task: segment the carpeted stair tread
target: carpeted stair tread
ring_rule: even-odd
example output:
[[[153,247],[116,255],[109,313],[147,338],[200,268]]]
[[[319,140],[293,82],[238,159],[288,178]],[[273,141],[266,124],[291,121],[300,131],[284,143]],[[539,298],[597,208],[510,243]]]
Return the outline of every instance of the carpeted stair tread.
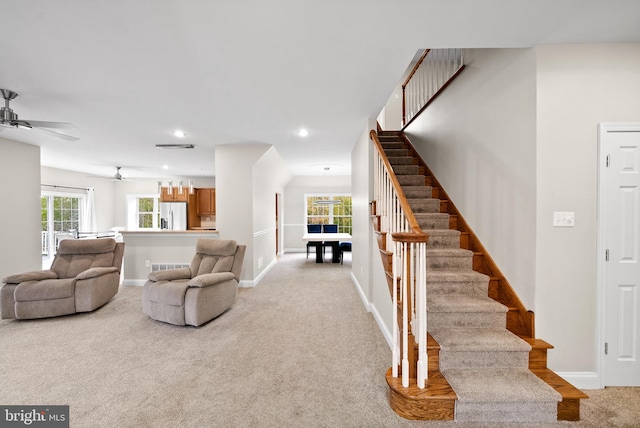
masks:
[[[489,276],[473,270],[427,270],[427,287],[430,283],[437,282],[441,283],[446,282],[453,282],[451,283],[464,282],[489,281]]]
[[[395,157],[388,157],[388,159],[389,163],[393,166],[398,165],[413,165],[414,161],[413,157],[409,156],[399,156]]]
[[[480,370],[470,369],[450,369],[442,372],[458,396],[458,400],[462,402],[498,402],[511,403],[520,401],[539,402],[553,401],[558,402],[562,400],[562,396],[527,368],[507,368],[505,369]]]
[[[413,174],[411,175],[397,175],[396,178],[399,184],[403,186],[419,186],[425,184],[425,175]]]
[[[428,231],[436,229],[442,229],[444,230],[449,229],[449,223],[450,215],[447,213],[413,213],[416,220],[421,228]]]
[[[422,198],[418,199],[412,198],[408,198],[407,200],[411,208],[414,213],[440,213],[440,200],[433,198]]]
[[[437,295],[433,296],[429,296],[427,300],[427,307],[429,312],[433,312],[444,313],[448,312],[455,313],[467,313],[480,312],[485,313],[489,312],[500,313],[506,313],[508,308],[492,299],[487,297],[472,296],[466,295]]]
[[[402,186],[402,190],[407,198],[431,198],[433,190],[431,186],[424,185],[423,183],[415,186],[409,185]]]
[[[468,351],[483,352],[487,351],[522,352],[528,352],[532,349],[530,345],[512,333],[505,329],[474,329],[454,328],[452,329],[445,329],[431,330],[430,333],[434,339],[438,342],[442,351]]]
[[[428,295],[432,296],[441,295],[471,295],[485,297],[488,295],[489,276],[488,276],[472,270],[433,270],[427,270],[427,281]]]
[[[427,260],[431,257],[472,257],[474,253],[470,250],[459,248],[427,248]],[[431,234],[431,231],[427,231],[427,233]]]

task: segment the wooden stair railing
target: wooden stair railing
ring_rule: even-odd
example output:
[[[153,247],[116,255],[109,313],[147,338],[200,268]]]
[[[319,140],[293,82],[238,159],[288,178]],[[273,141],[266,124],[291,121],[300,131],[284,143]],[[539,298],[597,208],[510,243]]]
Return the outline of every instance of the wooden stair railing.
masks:
[[[428,107],[464,69],[464,49],[426,49],[414,66],[402,85],[402,125],[404,129]]]
[[[426,244],[429,236],[421,230],[402,188],[396,177],[375,131],[371,131],[370,136],[374,143],[374,189],[375,207],[380,210],[379,230],[385,234],[380,236],[384,241],[384,250],[388,252],[383,258],[387,273],[391,267],[391,274],[387,276],[393,301],[392,352],[392,377],[402,376],[402,386],[409,387],[410,379],[414,378],[418,388],[424,388],[428,373],[426,293]],[[414,350],[414,343],[418,346],[417,356]]]

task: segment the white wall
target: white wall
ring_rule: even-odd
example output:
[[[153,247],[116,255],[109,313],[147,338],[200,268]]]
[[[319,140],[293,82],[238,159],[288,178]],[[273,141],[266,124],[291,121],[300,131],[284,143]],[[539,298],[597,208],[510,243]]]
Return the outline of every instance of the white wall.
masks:
[[[640,44],[576,45],[546,46],[537,48],[537,116],[537,252],[535,297],[537,334],[554,345],[556,349],[549,353],[549,364],[555,371],[596,371],[597,354],[603,345],[596,343],[597,320],[596,315],[597,296],[596,291],[597,125],[601,122],[636,122],[640,120]],[[554,211],[575,211],[575,228],[553,228],[552,221]]]
[[[275,234],[274,230],[275,208],[275,193],[281,193],[290,176],[288,170],[273,146],[265,144],[229,144],[216,146],[215,164],[216,176],[216,208],[217,228],[221,239],[233,239],[247,247],[241,275],[242,280],[255,281],[275,257]],[[259,270],[257,267],[259,257],[263,259]]]
[[[0,138],[0,182],[4,183],[3,194],[0,204],[0,222],[3,226],[2,237],[0,248],[0,279],[12,274],[41,269],[42,262],[40,236],[41,223],[40,188],[40,147]]]
[[[286,185],[292,177],[288,168],[274,147],[272,146],[266,152],[254,165],[252,174],[253,178],[252,192],[253,196],[253,244],[254,278],[260,278],[269,266],[276,262],[277,253],[276,244],[276,193],[283,194]]]
[[[409,137],[471,227],[478,236],[527,307],[535,312],[536,202],[536,125],[535,118],[536,84],[535,51],[531,49],[488,49],[465,51],[466,69],[406,130]]]
[[[283,217],[284,239],[284,252],[306,252],[306,246],[304,242],[301,238],[306,231],[305,220],[306,205],[305,197],[305,193],[351,193],[351,177],[347,176],[294,176],[287,185],[283,197]]]
[[[353,148],[351,156],[352,178],[353,223],[352,278],[356,285],[367,310],[371,311],[388,343],[391,344],[392,317],[392,304],[384,270],[371,220],[369,203],[373,198],[373,145],[369,137],[369,132],[376,129],[376,121],[372,119],[366,122],[362,133]]]

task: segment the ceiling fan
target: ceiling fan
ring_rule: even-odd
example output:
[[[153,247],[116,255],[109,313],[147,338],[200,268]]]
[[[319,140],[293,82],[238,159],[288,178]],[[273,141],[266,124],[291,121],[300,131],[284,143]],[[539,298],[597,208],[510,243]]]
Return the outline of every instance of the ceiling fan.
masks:
[[[53,136],[70,141],[77,141],[79,138],[55,131],[46,128],[69,128],[73,126],[71,123],[53,122],[30,120],[23,120],[19,119],[17,114],[10,108],[10,101],[16,98],[18,94],[10,90],[4,89],[0,89],[0,93],[5,101],[5,106],[0,108],[0,126],[4,127],[28,129],[36,128],[42,131],[49,133]]]

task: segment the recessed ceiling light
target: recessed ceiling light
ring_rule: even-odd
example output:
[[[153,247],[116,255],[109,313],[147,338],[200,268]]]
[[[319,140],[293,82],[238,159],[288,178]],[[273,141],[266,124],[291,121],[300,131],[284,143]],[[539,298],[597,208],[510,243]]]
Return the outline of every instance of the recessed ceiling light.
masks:
[[[184,131],[180,130],[175,130],[173,133],[174,136],[179,138],[183,138],[187,135],[186,134]]]
[[[305,137],[309,135],[309,131],[307,129],[303,128],[302,128],[297,131],[297,135],[301,137]]]
[[[163,164],[162,169],[167,170],[169,169],[169,166],[168,165],[164,165]]]

